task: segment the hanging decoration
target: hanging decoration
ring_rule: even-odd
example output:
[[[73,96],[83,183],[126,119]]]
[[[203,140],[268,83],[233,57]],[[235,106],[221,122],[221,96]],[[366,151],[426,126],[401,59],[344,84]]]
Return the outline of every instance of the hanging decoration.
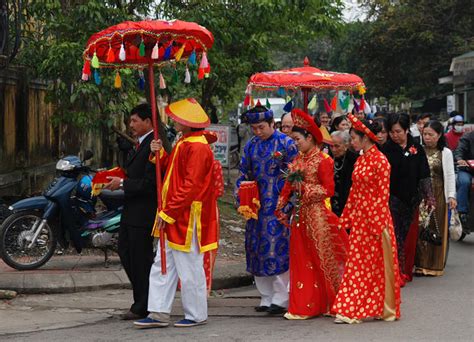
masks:
[[[167,47],[164,54],[164,60],[169,60],[171,56],[172,46],[173,46],[173,42],[170,42],[170,43]]]
[[[92,67],[96,69],[100,67],[99,60],[95,51],[94,54],[92,58],[91,63]]]
[[[144,75],[143,70],[139,70],[138,73],[139,74],[138,87],[140,90],[144,90],[145,88],[145,79]]]
[[[365,109],[365,101],[363,96],[360,100],[359,110],[362,111],[366,110]]]
[[[101,78],[98,70],[96,70],[98,69],[94,70],[94,80],[96,84],[96,85],[100,85],[101,83]]]
[[[186,44],[184,43],[177,52],[176,52],[174,57],[175,57],[176,62],[179,62],[180,61],[182,56],[184,52],[185,46]]]
[[[339,104],[341,108],[343,111],[347,111],[349,107],[350,102],[350,98],[349,94],[345,91],[339,91],[338,94],[339,100]]]
[[[152,50],[151,58],[154,60],[160,59],[159,58],[159,49],[158,42],[156,42]]]
[[[188,62],[192,65],[196,65],[196,54],[195,50],[193,50],[189,58],[188,57]]]
[[[285,105],[283,108],[284,112],[290,113],[294,106],[293,100],[291,98]]]
[[[114,82],[114,87],[117,88],[121,88],[122,84],[122,83],[119,71],[117,69]]]
[[[331,108],[331,107],[328,102],[326,98],[323,99],[325,100],[323,100],[326,113],[328,113],[328,114],[332,111]]]
[[[359,111],[359,104],[358,104],[356,99],[354,97],[353,101],[355,114],[356,113],[360,112]]]
[[[126,57],[125,46],[124,48],[124,43],[122,42],[119,53],[119,57],[120,61],[125,61]]]
[[[201,60],[198,71],[198,79],[203,79],[208,69],[210,72],[210,67],[208,61],[206,52],[203,52],[201,59]]]
[[[271,109],[271,105],[268,98],[266,98],[266,105],[265,103],[266,108]]]
[[[139,55],[140,57],[144,57],[145,55],[145,44],[143,38],[143,36],[140,44],[139,47]]]
[[[90,61],[88,60],[86,60],[83,67],[82,74],[82,80],[84,81],[88,81],[91,74],[90,63]]]
[[[279,87],[277,91],[277,95],[281,97],[284,97],[285,95],[285,89],[283,87]]]
[[[243,105],[245,106],[243,107],[247,107],[250,106],[250,97],[252,97],[248,94],[247,94],[244,99]]]
[[[160,71],[159,80],[159,88],[162,89],[166,89],[166,84],[163,76],[161,72]]]
[[[318,96],[314,95],[308,104],[308,111],[314,112],[317,108],[317,97]]]
[[[338,99],[338,95],[336,92],[336,95],[332,98],[331,103],[331,109],[334,113],[337,109],[337,103]]]
[[[108,63],[113,63],[115,60],[115,55],[113,50],[111,46],[109,46],[109,51],[108,49],[106,61]]]
[[[175,84],[179,82],[179,77],[177,69],[175,68],[173,73],[173,77],[172,79]]]
[[[186,84],[190,84],[191,82],[191,74],[190,74],[188,66],[186,66],[185,74],[184,83]]]

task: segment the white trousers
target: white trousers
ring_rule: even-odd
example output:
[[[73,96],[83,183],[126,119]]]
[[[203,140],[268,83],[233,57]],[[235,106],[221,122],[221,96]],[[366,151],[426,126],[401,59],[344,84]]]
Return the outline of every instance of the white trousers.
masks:
[[[185,318],[191,320],[198,322],[207,320],[208,313],[207,302],[206,279],[203,264],[203,254],[199,253],[199,249],[196,237],[196,231],[194,231],[191,249],[189,253],[171,249],[166,242],[166,252],[167,272],[166,276],[161,274],[161,258],[159,245],[150,273],[148,305],[148,311],[151,313],[161,313],[170,314],[178,283],[178,278],[181,282],[181,297]]]
[[[261,301],[260,306],[269,306],[272,304],[287,308],[289,296],[288,292],[289,276],[289,271],[275,276],[259,277],[255,276],[255,283],[258,290],[261,296]]]

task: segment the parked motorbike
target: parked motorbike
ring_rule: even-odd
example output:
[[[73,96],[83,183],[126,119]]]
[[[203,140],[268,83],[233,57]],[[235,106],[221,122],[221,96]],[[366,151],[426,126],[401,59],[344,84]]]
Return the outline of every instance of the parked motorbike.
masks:
[[[54,254],[58,244],[65,249],[72,243],[78,254],[84,248],[96,248],[104,251],[106,264],[108,259],[108,250],[117,250],[118,236],[123,200],[123,191],[102,191],[99,197],[106,209],[100,213],[96,213],[96,206],[97,198],[91,196],[93,170],[83,163],[94,155],[88,150],[83,160],[76,156],[68,156],[59,160],[56,165],[58,175],[49,185],[42,195],[21,200],[9,206],[9,214],[0,227],[0,255],[6,264],[18,270],[29,270],[38,268],[45,264]]]

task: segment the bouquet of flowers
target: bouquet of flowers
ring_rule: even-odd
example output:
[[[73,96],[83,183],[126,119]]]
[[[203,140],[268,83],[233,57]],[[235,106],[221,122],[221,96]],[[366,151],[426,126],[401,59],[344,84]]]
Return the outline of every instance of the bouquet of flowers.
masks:
[[[301,192],[303,182],[305,177],[305,170],[304,163],[300,160],[296,160],[288,165],[288,172],[284,173],[287,181],[292,185],[295,190],[295,213],[294,218],[296,223],[298,224],[300,215],[301,202],[302,190]]]

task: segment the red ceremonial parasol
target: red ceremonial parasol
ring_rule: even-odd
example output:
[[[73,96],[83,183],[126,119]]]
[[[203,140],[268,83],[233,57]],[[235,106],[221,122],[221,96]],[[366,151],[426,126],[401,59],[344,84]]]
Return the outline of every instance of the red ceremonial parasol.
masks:
[[[301,89],[304,97],[304,110],[307,111],[308,99],[308,94],[310,90],[359,90],[359,94],[365,92],[365,85],[362,79],[358,76],[353,74],[341,73],[323,70],[309,66],[309,61],[307,56],[304,61],[304,67],[288,69],[284,70],[263,72],[252,75],[247,83],[252,89],[269,90],[276,88],[295,89]]]
[[[89,39],[83,54],[84,63],[82,78],[85,82],[93,75],[96,83],[100,84],[99,68],[112,68],[116,69],[129,68],[141,69],[148,67],[150,98],[154,130],[154,138],[158,139],[158,126],[154,80],[154,66],[162,67],[168,65],[175,65],[179,62],[185,62],[194,66],[199,58],[198,79],[208,77],[210,72],[210,66],[207,59],[207,51],[212,47],[214,40],[212,33],[202,26],[195,23],[176,20],[167,21],[163,20],[146,20],[138,22],[128,21],[112,26],[93,35]],[[166,275],[166,259],[164,239],[164,233],[161,228],[160,233],[161,261],[162,273]],[[161,172],[159,162],[156,162],[158,213],[161,209]],[[119,71],[116,72],[115,87],[120,87],[121,83]],[[189,83],[190,76],[187,68],[185,83]],[[160,73],[160,83],[164,82]]]

